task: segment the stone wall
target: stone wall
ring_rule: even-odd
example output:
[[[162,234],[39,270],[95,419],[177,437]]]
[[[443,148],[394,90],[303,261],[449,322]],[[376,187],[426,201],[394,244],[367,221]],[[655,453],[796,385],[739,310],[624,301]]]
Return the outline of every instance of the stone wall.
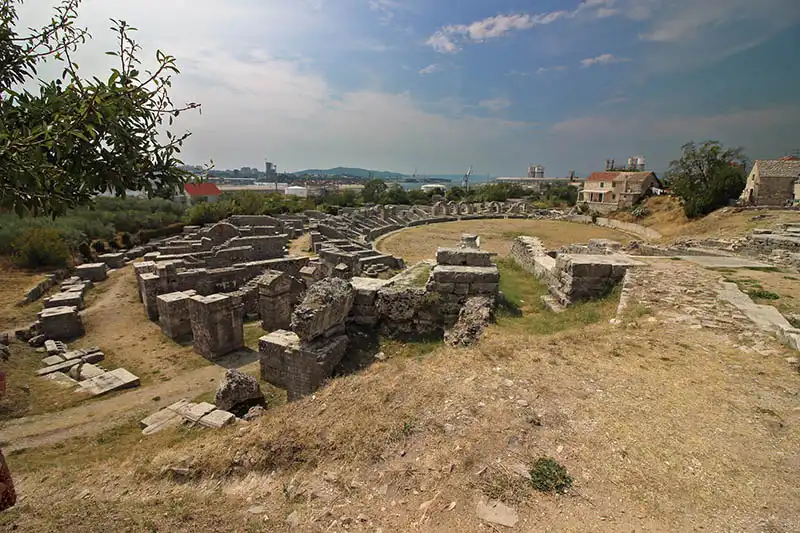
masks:
[[[192,327],[189,306],[189,301],[197,293],[193,291],[177,292],[158,296],[157,299],[158,316],[159,324],[163,333],[168,337],[178,342],[189,341],[192,337]]]
[[[440,248],[437,252],[437,264],[432,271],[428,282],[427,289],[438,296],[439,306],[445,326],[451,326],[457,321],[460,310],[469,298],[473,296],[485,296],[495,300],[499,292],[499,270],[492,260],[495,254],[469,248],[460,248],[456,249]]]
[[[221,294],[206,296],[192,296],[189,301],[189,307],[192,333],[194,341],[194,350],[205,357],[212,360],[228,354],[244,347],[243,322],[243,315],[242,304],[239,298]]]

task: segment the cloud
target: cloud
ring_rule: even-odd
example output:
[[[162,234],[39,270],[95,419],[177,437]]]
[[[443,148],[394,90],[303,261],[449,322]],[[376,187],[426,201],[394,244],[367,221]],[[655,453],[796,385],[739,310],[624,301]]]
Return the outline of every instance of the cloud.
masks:
[[[384,25],[390,23],[394,18],[398,11],[409,11],[409,6],[395,0],[368,0],[369,9],[378,13],[381,21]]]
[[[435,73],[439,72],[443,70],[442,66],[438,64],[430,64],[419,71],[419,74],[426,75]]]
[[[541,74],[554,71],[562,71],[567,70],[567,66],[560,65],[556,65],[556,66],[545,67],[541,67],[537,69],[536,73]]]
[[[603,65],[627,62],[631,59],[616,57],[610,53],[605,53],[591,58],[587,58],[580,61],[580,65],[583,67],[589,67],[595,65]]]
[[[512,105],[511,101],[505,98],[496,98],[479,101],[478,106],[489,110],[493,112],[498,112],[508,108]]]
[[[476,21],[467,25],[448,25],[435,32],[426,42],[438,52],[443,53],[457,53],[460,49],[457,43],[463,41],[476,43],[505,36],[512,32],[530,29],[536,26],[550,24],[569,15],[567,11],[557,11],[538,15],[520,14],[505,15],[501,14]]]

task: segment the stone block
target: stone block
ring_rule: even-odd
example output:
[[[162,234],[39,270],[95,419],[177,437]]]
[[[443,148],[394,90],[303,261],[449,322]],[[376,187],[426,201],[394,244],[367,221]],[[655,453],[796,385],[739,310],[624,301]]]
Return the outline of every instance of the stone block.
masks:
[[[200,419],[206,415],[217,409],[214,405],[207,402],[202,402],[200,403],[188,403],[179,408],[175,411],[190,422],[199,422]]]
[[[243,316],[243,306],[241,299],[222,294],[215,294],[208,296],[193,296],[189,301],[190,318],[195,351],[210,359],[214,359],[240,349],[244,347]]]
[[[49,367],[54,365],[58,365],[66,360],[60,355],[52,355],[42,359],[42,363],[45,367]]]
[[[310,341],[322,335],[333,327],[344,324],[355,299],[355,292],[351,284],[345,280],[334,278],[328,278],[316,283],[308,290],[304,299],[296,308],[292,314],[291,325],[293,331],[303,340]]]
[[[125,253],[108,253],[97,256],[98,260],[104,263],[111,269],[117,269],[122,268],[125,264]]]
[[[153,434],[167,428],[176,426],[183,422],[183,417],[173,410],[168,408],[165,408],[148,416],[140,421],[140,425],[143,429],[142,433],[145,435]]]
[[[81,363],[74,366],[69,370],[68,375],[72,378],[78,381],[81,381],[97,377],[106,371],[91,363]]]
[[[68,306],[76,307],[79,310],[84,308],[84,300],[82,292],[75,292],[70,291],[66,292],[59,292],[44,301],[44,308],[50,308]]]
[[[192,338],[192,330],[189,307],[189,300],[195,295],[195,291],[189,291],[185,292],[177,292],[158,296],[156,299],[158,308],[158,319],[162,332],[168,337],[178,342],[186,341]]]
[[[199,420],[199,424],[205,427],[214,429],[218,429],[235,422],[236,420],[236,416],[230,412],[218,409],[217,409],[205,415]]]
[[[76,269],[76,275],[83,280],[89,280],[95,282],[104,281],[108,276],[108,266],[104,263],[91,263],[78,266]]]
[[[496,266],[483,267],[479,266],[465,266],[437,265],[432,272],[432,281],[439,283],[499,283],[499,272]]]
[[[138,387],[140,382],[138,377],[123,368],[119,368],[112,371],[104,373],[93,378],[79,382],[80,390],[94,396],[102,395],[117,390]]]
[[[76,306],[62,306],[60,307],[46,308],[37,315],[40,323],[41,332],[49,339],[66,341],[81,337],[84,333],[84,327]]]
[[[463,248],[439,248],[436,257],[438,265],[488,267],[492,266],[492,259],[495,254],[488,252],[483,252],[477,249]]]
[[[474,295],[496,295],[499,291],[499,283],[474,283],[470,285],[469,294]]]
[[[286,389],[288,400],[293,401],[314,392],[329,378],[335,367],[343,358],[349,342],[346,334],[323,339],[310,343],[304,343],[294,332],[280,330],[259,339],[260,361],[262,379],[276,386]]]
[[[46,340],[44,346],[46,351],[50,356],[55,355],[61,354],[67,352],[67,347],[64,343],[60,341]]]
[[[65,387],[73,387],[78,385],[78,382],[70,377],[66,374],[62,372],[55,372],[44,376],[45,379],[49,379],[58,384]]]

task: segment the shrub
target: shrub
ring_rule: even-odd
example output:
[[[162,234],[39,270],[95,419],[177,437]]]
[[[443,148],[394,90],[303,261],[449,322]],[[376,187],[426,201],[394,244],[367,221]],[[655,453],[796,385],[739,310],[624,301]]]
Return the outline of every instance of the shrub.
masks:
[[[88,242],[82,241],[78,247],[78,251],[84,261],[89,262],[93,261],[93,257],[92,250]]]
[[[183,223],[176,223],[168,226],[154,229],[139,230],[136,240],[144,245],[151,240],[174,235],[182,233],[184,225]]]
[[[14,241],[14,261],[17,265],[30,268],[49,267],[63,267],[68,263],[70,256],[70,250],[61,233],[55,228],[42,227],[28,229]]]
[[[638,219],[646,217],[650,215],[651,213],[648,207],[643,205],[638,205],[632,209],[631,213],[634,217]]]
[[[134,246],[132,235],[126,231],[118,234],[118,241],[121,247],[128,249]]]
[[[572,486],[573,480],[569,475],[566,468],[553,459],[548,457],[540,457],[534,464],[530,471],[531,482],[536,490],[543,492],[555,492],[564,493]]]
[[[101,240],[96,240],[92,242],[91,246],[94,251],[98,254],[103,254],[107,253],[107,249],[106,242],[105,242]]]

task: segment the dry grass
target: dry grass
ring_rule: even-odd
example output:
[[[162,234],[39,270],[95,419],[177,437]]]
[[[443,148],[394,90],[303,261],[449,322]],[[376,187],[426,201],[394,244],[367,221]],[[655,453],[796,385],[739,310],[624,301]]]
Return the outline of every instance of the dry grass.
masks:
[[[452,247],[458,244],[462,233],[478,234],[481,238],[482,249],[495,252],[502,256],[508,255],[513,241],[517,236],[526,235],[539,237],[549,247],[554,248],[576,242],[585,242],[593,238],[607,238],[626,243],[631,239],[628,235],[614,230],[583,224],[544,220],[510,219],[484,219],[442,223],[415,227],[388,235],[378,240],[375,245],[380,251],[401,257],[409,264],[426,259],[434,259],[436,251],[439,247]]]
[[[47,277],[47,273],[23,270],[14,266],[5,258],[0,258],[0,269],[2,280],[0,284],[0,332],[28,325],[36,320],[36,315],[43,307],[41,300],[32,303],[24,306],[16,306],[17,302],[21,301],[28,290]]]
[[[726,278],[738,284],[742,292],[764,291],[775,294],[779,298],[760,299],[755,297],[756,303],[771,305],[777,308],[783,313],[800,313],[800,278],[792,274],[788,274],[778,271],[750,269],[726,272]]]
[[[38,353],[33,349],[22,343],[15,342],[10,345],[11,355],[7,362],[0,362],[0,367],[6,376],[6,395],[0,398],[0,422],[14,418],[61,410],[75,405],[86,399],[85,395],[78,394],[74,391],[74,387],[66,387],[51,380],[36,376],[35,371],[42,367],[41,360],[46,354]]]
[[[289,255],[296,256],[314,255],[311,251],[311,238],[310,233],[307,233],[289,242],[289,247],[288,249]]]
[[[651,215],[637,220],[629,213],[618,213],[614,217],[625,221],[637,223],[657,230],[668,240],[691,238],[729,238],[743,236],[757,228],[768,228],[780,223],[793,222],[800,222],[800,212],[774,209],[740,211],[733,208],[721,209],[705,217],[694,220],[687,219],[678,200],[672,197],[653,197],[646,200],[644,205],[651,211]],[[764,218],[753,218],[764,214]]]

